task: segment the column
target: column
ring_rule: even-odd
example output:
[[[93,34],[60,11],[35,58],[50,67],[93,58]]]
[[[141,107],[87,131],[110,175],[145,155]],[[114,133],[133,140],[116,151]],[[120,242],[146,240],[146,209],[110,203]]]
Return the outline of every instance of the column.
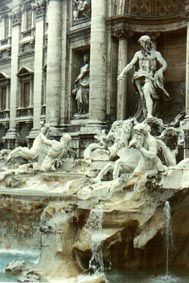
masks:
[[[10,118],[9,129],[5,137],[8,141],[8,147],[10,148],[14,147],[15,142],[16,138],[16,107],[17,103],[18,83],[17,73],[18,71],[18,61],[19,47],[20,27],[20,22],[21,16],[20,9],[16,7],[14,11],[13,9],[12,26],[12,43],[11,64],[11,82],[10,89],[11,87],[10,94]],[[15,2],[15,5],[17,1],[13,1],[13,5]]]
[[[122,80],[118,80],[117,85],[117,120],[122,120],[126,118],[126,109],[127,89],[127,76],[125,76]],[[119,37],[118,56],[118,75],[119,75],[128,62],[128,41],[126,37],[123,37],[124,33]]]
[[[188,19],[187,25],[187,29],[186,46],[186,83],[185,90],[186,88],[185,99],[185,110],[186,114],[184,123],[183,128],[183,129],[185,133],[185,153],[184,151],[185,158],[188,158],[189,156],[189,21]]]
[[[0,16],[0,40],[3,39],[3,18],[4,17]]]
[[[1,25],[2,31],[2,37],[4,40],[5,36],[5,17],[3,15],[2,27]]]
[[[91,41],[90,64],[90,84],[89,107],[89,118],[92,120],[96,120],[101,121],[105,120],[106,114],[106,102],[107,80],[107,44],[106,31],[107,33],[106,24],[107,1],[103,0],[92,0],[92,6],[91,29]]]
[[[34,27],[34,10],[32,8],[32,14],[31,25],[31,29],[35,28]]]
[[[61,69],[62,67],[61,74],[62,72],[61,79],[61,117],[60,121],[62,125],[63,124],[67,121],[68,117],[67,108],[68,110],[68,92],[67,73],[68,60],[67,43],[67,26],[68,22],[67,19],[68,17],[67,12],[68,10],[67,5],[68,1],[63,1],[62,14],[62,20],[63,18],[62,25],[62,64]]]
[[[21,32],[25,31],[25,26],[26,12],[25,7],[23,7],[22,10],[22,15],[21,28]]]
[[[46,99],[46,121],[52,126],[56,127],[59,123],[60,118],[61,98],[61,51],[62,53],[61,46],[61,38],[62,20],[61,22],[62,16],[62,0],[50,0],[48,10],[49,8],[48,19],[48,37],[47,60],[47,76]]]
[[[107,48],[108,52],[107,59],[108,61],[107,66],[108,70],[107,81],[107,100],[106,113],[109,119],[113,121],[116,120],[117,116],[116,110],[117,108],[117,76],[118,56],[118,43],[117,38],[115,38],[112,34],[112,29],[110,25],[108,28],[108,46]]]
[[[40,11],[38,6],[38,11],[36,11],[35,35],[35,49],[34,70],[34,86],[30,86],[33,87],[33,102],[31,98],[30,104],[33,104],[33,127],[32,131],[37,132],[38,132],[39,128],[40,128],[41,108],[42,93],[43,75],[43,56],[44,36],[44,10],[42,5]]]
[[[8,37],[11,37],[11,15],[9,15],[9,33]]]
[[[9,93],[10,89],[9,85],[9,81],[8,81],[6,89],[6,110],[9,110]]]
[[[30,75],[30,99],[29,106],[32,107],[33,105],[33,94],[34,96],[33,89],[33,76]]]

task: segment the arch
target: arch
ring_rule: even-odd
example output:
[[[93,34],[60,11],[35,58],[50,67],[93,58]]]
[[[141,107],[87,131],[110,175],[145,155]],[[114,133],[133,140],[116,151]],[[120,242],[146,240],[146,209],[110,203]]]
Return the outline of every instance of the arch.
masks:
[[[10,9],[7,5],[5,6],[4,7],[0,9],[0,14],[2,14],[10,12]]]
[[[142,0],[144,1],[138,0],[118,0],[120,1],[116,1],[117,9],[117,14],[120,15],[126,14],[128,15],[148,17],[154,16],[159,17],[174,16],[180,14],[183,4],[185,0]]]

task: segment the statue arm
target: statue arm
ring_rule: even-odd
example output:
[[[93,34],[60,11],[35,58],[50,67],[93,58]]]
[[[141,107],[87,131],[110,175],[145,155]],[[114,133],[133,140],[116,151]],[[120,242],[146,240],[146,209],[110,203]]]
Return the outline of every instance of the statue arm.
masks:
[[[161,78],[159,79],[163,79],[163,73],[167,68],[167,63],[163,57],[160,52],[156,52],[156,58],[158,62],[159,62],[161,66],[160,69],[157,70],[155,76]]]
[[[157,150],[155,146],[151,146],[150,145],[149,150],[144,149],[146,148],[141,147],[141,149],[139,150],[144,157],[151,160],[155,159],[155,158],[157,155]]]
[[[129,147],[133,147],[137,149],[140,152],[143,157],[147,159],[152,160],[157,156],[158,148],[157,142],[156,139],[151,136],[150,137],[146,137],[145,140],[144,144],[140,141],[132,140],[129,145]],[[143,146],[146,145],[147,149]]]
[[[137,62],[139,58],[138,56],[138,52],[136,52],[133,58],[130,63],[125,66],[122,71],[118,77],[118,79],[123,79],[124,75],[130,71],[134,66]]]
[[[52,145],[53,141],[48,139],[47,138],[43,133],[40,133],[42,141],[46,144],[48,145]]]
[[[80,73],[75,81],[75,83],[76,83],[81,79],[85,77],[89,72],[89,67],[87,66],[83,67],[82,66]]]

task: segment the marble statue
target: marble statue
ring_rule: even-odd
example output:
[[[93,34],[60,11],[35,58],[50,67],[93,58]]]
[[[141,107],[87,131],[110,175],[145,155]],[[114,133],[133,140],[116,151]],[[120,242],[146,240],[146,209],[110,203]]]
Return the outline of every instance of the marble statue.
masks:
[[[118,143],[117,141],[116,146],[115,146],[117,150],[116,154],[118,159],[114,162],[109,162],[99,173],[95,179],[95,183],[101,181],[106,174],[110,171],[113,171],[113,179],[115,179],[119,177],[121,169],[123,169],[125,174],[126,173],[132,173],[133,171],[136,167],[138,163],[140,156],[140,155],[136,149],[127,147],[132,136],[133,126],[135,125],[136,121],[135,119],[128,119],[123,122],[120,133]]]
[[[123,121],[121,120],[119,121],[115,121],[112,125],[110,130],[107,135],[104,130],[99,130],[96,136],[94,137],[98,140],[96,141],[98,142],[90,144],[85,150],[84,153],[84,159],[87,160],[111,160],[117,157],[117,152],[120,148],[121,147],[120,143],[122,124],[123,126]]]
[[[91,15],[91,0],[73,0],[73,19],[74,21],[78,21],[82,19],[89,18]]]
[[[101,181],[108,172],[112,171],[113,180],[119,177],[121,173],[125,174],[129,174],[133,173],[134,175],[141,174],[147,175],[152,174],[159,172],[163,172],[167,171],[167,167],[175,166],[177,162],[176,157],[178,153],[178,148],[182,146],[183,142],[183,135],[178,129],[170,128],[163,131],[161,136],[155,137],[150,133],[151,129],[146,120],[144,123],[137,123],[135,119],[128,119],[123,122],[119,136],[119,142],[117,146],[117,153],[116,151],[117,158],[111,161],[104,166],[93,181],[96,183]]]
[[[77,113],[80,114],[84,114],[88,113],[89,109],[89,74],[90,70],[89,63],[89,58],[88,54],[83,56],[84,64],[80,69],[80,73],[75,81],[75,87],[72,91],[72,93],[75,97],[75,99],[77,103]]]
[[[51,140],[47,138],[44,134],[41,134],[41,138],[44,144],[45,144],[50,147],[49,148],[45,157],[39,169],[43,171],[53,170],[57,170],[56,169],[57,164],[60,165],[62,159],[66,157],[67,157],[71,140],[71,136],[68,134],[63,134],[63,135],[60,140],[60,141],[55,140]]]
[[[175,161],[170,165],[175,166],[177,162],[177,157],[179,154],[179,152],[180,148],[182,151],[184,147],[184,131],[179,128],[169,127],[165,128],[159,137],[166,145],[170,150],[172,157],[172,162],[173,160]],[[182,159],[179,155],[178,159]]]
[[[43,141],[42,140],[42,135],[45,136],[49,133],[50,128],[49,125],[45,124],[40,130],[38,135],[37,136],[34,140],[33,144],[31,148],[25,147],[18,147],[11,151],[7,157],[6,161],[9,162],[13,159],[19,157],[23,158],[29,161],[33,161],[39,157],[39,154],[41,150]]]
[[[136,52],[133,58],[130,63],[126,65],[118,77],[118,80],[122,80],[127,73],[133,68],[135,67],[135,71],[133,77],[134,85],[136,89],[140,96],[141,100],[142,108],[144,117],[151,118],[153,115],[154,109],[154,105],[155,105],[154,101],[159,99],[158,91],[160,90],[165,96],[165,97],[169,99],[169,93],[165,90],[163,82],[163,74],[167,67],[167,64],[161,53],[152,48],[152,43],[151,39],[148,35],[144,35],[139,38],[138,42],[140,42],[141,50]],[[158,64],[162,66],[159,69],[157,68]]]
[[[165,157],[167,162],[166,162],[168,166],[176,164],[175,163],[175,159],[170,153],[170,151],[162,141],[161,142],[159,141],[154,137],[150,134],[150,126],[143,122],[136,125],[133,129],[133,135],[132,139],[129,144],[129,147],[132,148],[132,147],[136,149],[140,152],[140,158],[138,164],[135,169],[133,173],[136,174],[144,174],[148,173],[148,174],[152,173],[153,174],[159,172],[163,172],[167,170],[167,166],[163,164],[159,157],[158,156],[158,151],[160,147],[163,149],[163,153]]]

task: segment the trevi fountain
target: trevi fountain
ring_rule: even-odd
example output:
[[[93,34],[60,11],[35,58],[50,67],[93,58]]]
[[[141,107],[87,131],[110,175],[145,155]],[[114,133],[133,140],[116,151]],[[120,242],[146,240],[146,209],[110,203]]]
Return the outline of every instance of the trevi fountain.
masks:
[[[48,124],[43,124],[31,147],[18,147],[12,150],[4,149],[0,152],[1,171],[0,176],[1,187],[0,194],[1,235],[0,282],[14,282],[109,283],[134,283],[189,282],[188,268],[189,246],[189,159],[185,158],[184,149],[185,136],[182,125],[184,114],[180,112],[169,124],[158,117],[158,96],[162,95],[167,102],[171,99],[164,85],[164,73],[167,67],[166,61],[161,54],[153,48],[150,36],[143,35],[137,40],[140,47],[120,73],[116,80],[120,81],[134,68],[133,83],[140,97],[136,114],[125,120],[116,120],[107,128],[98,128],[94,139],[84,150],[81,158],[76,157],[76,153],[71,146],[72,138],[70,134],[65,132],[59,140],[50,138],[51,128]],[[83,81],[81,85],[72,91],[76,94],[78,113],[88,108],[87,94]],[[76,82],[83,80],[82,75],[88,73],[88,59],[87,57]]]

